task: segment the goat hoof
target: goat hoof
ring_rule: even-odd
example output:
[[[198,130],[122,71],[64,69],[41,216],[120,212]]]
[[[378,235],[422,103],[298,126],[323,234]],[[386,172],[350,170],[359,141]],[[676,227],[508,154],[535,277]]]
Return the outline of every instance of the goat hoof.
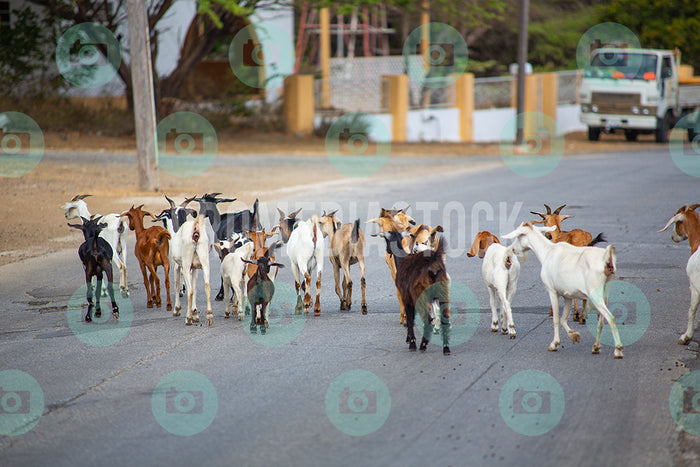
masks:
[[[238,320],[241,321],[243,320],[244,316],[241,314],[238,315]]]
[[[409,351],[413,352],[417,350],[416,344],[415,340],[409,342]]]
[[[314,310],[314,316],[319,316],[321,315],[321,311],[319,310]]]
[[[153,308],[154,306],[152,302],[148,302],[147,304],[147,308]]]
[[[260,327],[260,329],[261,335],[265,335],[266,333],[266,325],[265,327],[264,325]]]
[[[451,353],[450,348],[448,346],[444,346],[443,349],[443,355],[450,355]]]
[[[173,311],[173,316],[177,317],[181,316],[181,309],[176,308],[174,312]]]
[[[504,328],[501,329],[501,334],[504,335],[508,334],[508,329]]]
[[[580,334],[572,330],[568,333],[572,343],[579,343],[580,341]]]
[[[120,290],[122,298],[127,298],[129,297],[129,293],[128,290],[122,289]]]
[[[92,320],[91,316],[88,313],[85,317],[85,322],[91,322]]]
[[[250,327],[250,333],[255,334],[257,333],[257,326],[255,324],[251,324]]]
[[[551,343],[549,347],[548,346],[548,351],[553,352],[558,350],[560,344],[558,343]]]
[[[596,355],[600,353],[600,345],[598,344],[594,344],[592,348],[591,354],[596,354]]]
[[[213,324],[213,317],[207,317],[207,325],[210,326]]]
[[[690,337],[689,337],[685,334],[684,333],[678,341],[679,346],[680,345],[688,345],[691,339]]]
[[[101,316],[101,309],[99,308],[97,308],[94,313],[94,316],[98,318],[102,317]]]
[[[362,310],[362,314],[365,315],[368,313],[367,306],[366,304],[363,304],[361,310]]]
[[[621,345],[620,347],[616,347],[614,353],[614,358],[617,359],[621,359],[623,358],[623,354],[622,350],[623,348]]]
[[[167,304],[166,307],[166,311],[171,311],[172,309],[172,304]]]
[[[516,334],[514,331],[511,333],[509,333],[509,338],[512,339],[516,339]]]

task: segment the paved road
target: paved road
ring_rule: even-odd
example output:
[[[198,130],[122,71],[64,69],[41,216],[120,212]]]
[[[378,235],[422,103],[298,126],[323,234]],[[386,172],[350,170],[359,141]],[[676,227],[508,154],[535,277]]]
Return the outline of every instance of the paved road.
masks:
[[[697,438],[681,431],[669,413],[669,394],[676,379],[697,366],[697,343],[686,347],[675,344],[685,324],[689,295],[684,267],[690,252],[687,244],[674,245],[668,233],[655,234],[682,203],[697,202],[697,180],[678,171],[666,151],[566,157],[551,174],[538,178],[523,178],[490,159],[465,159],[462,169],[424,179],[351,180],[306,187],[265,206],[263,221],[269,227],[276,205],[289,210],[304,207],[302,214],[338,208],[344,221],[376,215],[379,206],[411,204],[414,217],[423,222],[444,225],[449,248],[448,267],[456,294],[452,355],[444,358],[439,345],[431,344],[425,354],[408,352],[394,291],[378,239],[368,237],[368,316],[359,314],[359,282],[356,269],[353,311],[339,313],[328,260],[324,263],[322,316],[299,321],[289,318],[290,269],[281,270],[278,287],[283,318],[265,337],[248,335],[246,322],[223,319],[223,305],[216,301],[214,326],[186,326],[163,309],[146,309],[141,279],[133,253],[129,257],[131,300],[122,301],[122,323],[127,322],[129,303],[134,309],[130,326],[104,333],[69,327],[70,301],[81,282],[82,269],[73,250],[0,267],[0,370],[18,369],[34,377],[45,397],[40,421],[27,416],[26,434],[0,437],[0,465],[186,465],[675,465],[697,454]],[[542,208],[543,201],[553,206],[568,203],[569,225],[603,233],[617,248],[619,276],[629,309],[637,312],[622,328],[632,333],[641,329],[638,341],[625,343],[624,360],[613,360],[611,346],[604,346],[600,355],[590,355],[593,337],[584,325],[574,324],[581,334],[581,344],[564,341],[556,354],[545,351],[553,335],[547,297],[539,278],[539,263],[531,253],[523,266],[513,308],[518,336],[514,341],[489,331],[488,295],[480,277],[481,260],[465,256],[475,232],[486,229],[502,235]],[[36,411],[40,401],[33,398],[20,408]],[[213,263],[213,283],[218,284],[218,263]]]

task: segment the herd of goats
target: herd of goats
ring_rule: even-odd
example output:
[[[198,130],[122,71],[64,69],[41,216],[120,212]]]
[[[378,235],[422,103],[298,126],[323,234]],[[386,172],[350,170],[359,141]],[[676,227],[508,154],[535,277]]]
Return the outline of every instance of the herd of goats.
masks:
[[[343,225],[333,212],[313,215],[304,222],[297,217],[301,209],[286,214],[278,208],[280,220],[269,233],[259,223],[257,199],[252,210],[221,214],[216,204],[236,201],[214,193],[185,199],[179,206],[166,196],[169,206],[156,216],[135,206],[120,214],[91,215],[84,200],[88,195],[78,195],[62,206],[66,219],[82,219],[82,224],[67,224],[82,231],[85,240],[77,251],[85,270],[88,309],[84,318],[87,323],[101,316],[100,295],[109,295],[113,316],[118,320],[119,310],[114,297],[112,261],[117,263],[120,274],[119,285],[123,296],[128,296],[126,277],[126,239],[129,229],[136,234],[135,252],[143,276],[148,308],[161,306],[160,282],[156,269],[163,266],[168,310],[180,317],[180,295],[187,295],[186,324],[200,322],[196,308],[197,270],[203,271],[207,303],[206,318],[208,326],[213,322],[210,294],[209,253],[213,247],[220,256],[221,286],[216,298],[225,302],[225,318],[236,312],[240,321],[250,308],[250,331],[265,334],[268,326],[266,311],[274,295],[274,279],[283,265],[275,261],[275,250],[285,244],[294,278],[297,295],[295,313],[309,313],[312,304],[311,289],[312,274],[316,276],[315,316],[321,313],[319,299],[324,256],[324,238],[329,238],[329,259],[334,269],[335,287],[341,310],[350,310],[352,301],[351,264],[359,264],[361,283],[361,312],[367,314],[364,249],[365,239],[358,220]],[[495,235],[485,231],[478,233],[467,256],[483,258],[482,275],[489,292],[492,315],[491,330],[516,338],[516,333],[511,308],[511,300],[516,290],[522,255],[531,249],[541,264],[540,277],[549,295],[555,335],[547,350],[556,351],[560,347],[559,325],[563,327],[572,342],[580,342],[580,335],[569,327],[568,318],[574,303],[574,320],[585,324],[587,306],[598,311],[597,335],[591,353],[598,354],[604,319],[610,325],[615,345],[614,358],[623,358],[622,344],[615,320],[606,303],[607,290],[616,270],[615,247],[600,248],[593,245],[606,240],[579,229],[563,231],[560,223],[570,216],[559,214],[565,205],[553,210],[545,204],[546,212],[534,212],[540,219],[523,223],[502,238],[513,239],[508,247],[503,246]],[[449,355],[450,315],[449,301],[450,277],[445,268],[445,243],[439,233],[444,229],[416,223],[403,209],[382,209],[377,217],[366,222],[378,224],[379,234],[387,242],[385,259],[395,283],[400,309],[400,322],[406,325],[409,350],[416,351],[414,328],[416,309],[424,325],[420,350],[424,351],[434,331],[441,335],[444,355]],[[659,232],[672,228],[673,242],[689,241],[692,253],[686,267],[691,293],[687,330],[678,341],[685,345],[693,338],[695,313],[700,302],[700,216],[696,211],[700,204],[683,205]],[[175,308],[171,303],[169,273],[170,265],[174,265],[175,289]],[[144,216],[150,216],[164,225],[144,226]],[[267,246],[266,239],[277,234],[282,238]],[[193,201],[200,203],[199,211],[186,207]],[[564,303],[561,322],[559,314],[559,297]],[[92,286],[93,275],[96,279],[96,292]],[[580,311],[576,300],[583,300]]]

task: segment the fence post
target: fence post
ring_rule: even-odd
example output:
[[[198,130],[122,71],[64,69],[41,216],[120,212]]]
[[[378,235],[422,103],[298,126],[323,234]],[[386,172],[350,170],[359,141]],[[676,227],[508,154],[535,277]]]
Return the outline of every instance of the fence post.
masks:
[[[527,114],[523,124],[523,133],[531,133],[538,131],[539,116],[537,112],[541,112],[541,84],[542,82],[540,74],[526,75],[525,86],[525,101],[524,110]]]
[[[455,89],[455,93],[456,107],[458,108],[460,116],[460,137],[463,142],[473,142],[473,123],[474,101],[474,75],[471,73],[465,73],[460,75],[454,83]]]
[[[407,117],[409,105],[408,75],[383,75],[384,85],[382,86],[383,98],[383,102],[388,102],[388,106],[389,112],[392,116],[392,142],[405,142],[407,130]]]
[[[558,73],[541,73],[542,91],[542,113],[550,117],[554,123],[557,119],[558,89]],[[546,128],[551,135],[556,135],[556,127],[554,128]]]
[[[286,124],[288,131],[296,135],[307,135],[313,133],[314,105],[314,83],[312,75],[288,75],[284,81],[284,90],[283,111]]]

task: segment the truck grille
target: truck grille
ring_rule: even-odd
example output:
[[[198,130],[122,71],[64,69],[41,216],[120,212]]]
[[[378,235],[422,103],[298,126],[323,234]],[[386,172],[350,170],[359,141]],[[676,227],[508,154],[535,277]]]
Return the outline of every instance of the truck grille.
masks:
[[[598,106],[598,113],[607,114],[620,114],[627,115],[632,114],[631,109],[632,106],[636,106],[641,107],[641,98],[639,94],[619,93],[592,92],[591,105],[595,105]]]

